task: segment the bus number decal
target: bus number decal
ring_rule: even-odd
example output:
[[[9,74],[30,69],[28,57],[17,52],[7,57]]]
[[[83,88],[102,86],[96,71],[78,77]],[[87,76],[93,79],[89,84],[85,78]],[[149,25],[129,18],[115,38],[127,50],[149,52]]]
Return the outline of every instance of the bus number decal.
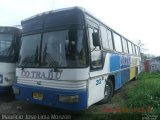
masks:
[[[101,79],[97,79],[99,80],[96,80],[96,86],[100,84],[101,84]]]

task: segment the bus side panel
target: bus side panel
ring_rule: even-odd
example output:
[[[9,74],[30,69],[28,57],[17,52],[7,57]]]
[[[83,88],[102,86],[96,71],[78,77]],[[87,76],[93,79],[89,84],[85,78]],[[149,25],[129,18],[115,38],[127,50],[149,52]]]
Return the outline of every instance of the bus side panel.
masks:
[[[106,74],[110,72],[110,53],[104,52],[103,55],[104,66],[102,70],[91,71],[90,74],[90,79],[88,83],[88,106],[89,106],[103,99],[104,98],[104,94],[105,84],[108,77],[108,74]],[[98,77],[95,77],[96,76]]]
[[[0,92],[11,92],[12,88],[12,85],[15,81],[15,70],[16,66],[15,63],[0,63],[0,76],[2,77],[0,81]]]
[[[130,76],[130,80],[134,78],[136,75],[136,70],[137,62],[138,58],[136,57],[131,57],[131,63]]]
[[[122,55],[121,58],[121,67],[122,71],[121,72],[122,84],[124,84],[128,81],[130,80],[130,56],[126,55]]]
[[[121,55],[115,54],[111,54],[110,57],[110,71],[111,73],[114,72],[113,74],[115,75],[115,90],[120,88],[122,85],[122,81],[120,69],[121,69],[120,64]]]
[[[93,80],[89,80],[89,85],[88,90],[89,88],[88,102],[88,106],[89,106],[103,99],[104,97],[104,91],[105,85],[105,81],[100,75],[100,77],[92,79]]]
[[[105,81],[105,79],[106,81],[108,77],[109,76],[104,74],[108,73],[110,68],[109,69],[110,59],[110,53],[103,53],[103,55],[104,65],[103,70],[95,71],[91,71],[90,74],[90,79],[88,85],[88,106],[89,106],[103,99],[104,97]],[[96,76],[98,77],[95,77]]]

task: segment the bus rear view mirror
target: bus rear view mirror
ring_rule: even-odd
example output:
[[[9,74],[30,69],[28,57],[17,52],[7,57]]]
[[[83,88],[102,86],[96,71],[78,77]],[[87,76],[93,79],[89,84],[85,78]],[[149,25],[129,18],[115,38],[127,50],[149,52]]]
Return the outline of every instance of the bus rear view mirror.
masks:
[[[94,32],[96,33],[92,33],[93,43],[93,44],[95,47],[100,46],[100,41],[98,32]]]

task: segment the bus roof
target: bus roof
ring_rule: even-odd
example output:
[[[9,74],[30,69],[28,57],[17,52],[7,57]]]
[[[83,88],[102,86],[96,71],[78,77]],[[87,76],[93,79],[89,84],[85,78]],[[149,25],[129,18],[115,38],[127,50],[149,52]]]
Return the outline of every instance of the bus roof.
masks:
[[[21,22],[23,29],[23,35],[33,31],[35,32],[39,30],[42,31],[51,29],[55,28],[59,29],[60,28],[64,29],[67,28],[72,28],[76,27],[85,26],[84,13],[81,8],[75,7],[74,8],[62,9],[54,11],[50,11],[39,14],[24,20]]]
[[[21,21],[22,24],[26,22],[36,18],[39,17],[45,16],[51,14],[64,11],[69,11],[76,10],[76,9],[80,11],[84,14],[87,14],[88,15],[100,23],[104,25],[108,28],[122,37],[126,39],[130,42],[139,47],[139,46],[134,43],[125,37],[120,34],[110,27],[98,19],[96,18],[98,17],[96,17],[91,13],[84,8],[77,6],[73,7],[71,7],[58,9],[45,12],[38,14],[35,15],[25,19]]]
[[[48,14],[55,13],[63,11],[70,10],[78,9],[84,11],[85,11],[85,9],[81,7],[78,6],[74,7],[64,8],[53,10],[52,10],[40,13],[30,17],[23,20],[21,21],[24,22],[37,17],[40,16]]]
[[[16,27],[8,26],[0,26],[0,33],[6,33],[4,32],[9,33],[15,33],[20,31],[22,30]]]

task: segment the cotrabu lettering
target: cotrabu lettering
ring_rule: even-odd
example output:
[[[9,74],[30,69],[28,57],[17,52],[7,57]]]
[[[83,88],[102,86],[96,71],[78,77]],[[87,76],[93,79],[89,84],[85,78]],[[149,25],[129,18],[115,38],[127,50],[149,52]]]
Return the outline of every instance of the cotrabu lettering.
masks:
[[[31,78],[40,79],[50,79],[48,80],[60,79],[62,71],[54,72],[51,70],[48,71],[48,73],[37,71],[30,71],[22,70],[21,73],[21,77]]]

